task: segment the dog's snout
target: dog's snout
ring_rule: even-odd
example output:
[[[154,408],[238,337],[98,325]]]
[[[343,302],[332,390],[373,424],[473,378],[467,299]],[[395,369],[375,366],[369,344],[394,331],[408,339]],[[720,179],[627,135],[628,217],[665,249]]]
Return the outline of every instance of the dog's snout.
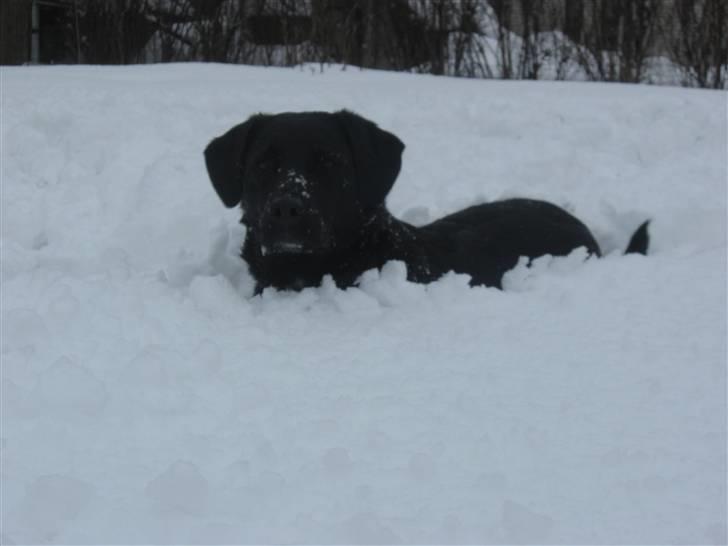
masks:
[[[319,214],[306,197],[295,194],[281,193],[269,200],[265,210],[260,227],[263,252],[275,255],[298,255],[311,253],[325,246],[326,242],[324,230]]]
[[[273,221],[277,223],[292,223],[296,221],[305,214],[305,204],[301,199],[293,196],[284,196],[273,201],[270,205],[270,216]]]

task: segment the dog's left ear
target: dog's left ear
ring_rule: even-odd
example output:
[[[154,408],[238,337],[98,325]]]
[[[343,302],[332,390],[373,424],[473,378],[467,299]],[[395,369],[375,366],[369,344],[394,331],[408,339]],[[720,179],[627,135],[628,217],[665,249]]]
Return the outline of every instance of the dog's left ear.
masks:
[[[208,174],[215,190],[225,205],[230,208],[239,204],[242,196],[244,163],[246,150],[252,140],[254,129],[266,115],[258,114],[251,117],[245,122],[234,127],[224,134],[212,140],[205,149],[204,154]]]
[[[401,157],[405,146],[399,138],[393,134],[380,128],[372,122],[356,114],[342,109],[334,114],[343,126],[348,139],[357,173],[361,199],[365,206],[372,207],[382,204],[393,185],[400,171],[401,165]]]

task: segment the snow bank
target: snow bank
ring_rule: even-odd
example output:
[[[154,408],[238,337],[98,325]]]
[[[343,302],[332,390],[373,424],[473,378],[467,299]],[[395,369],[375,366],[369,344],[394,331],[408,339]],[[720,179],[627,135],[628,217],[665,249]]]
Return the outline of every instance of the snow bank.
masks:
[[[228,66],[183,65],[112,68],[2,68],[2,543],[396,543],[720,543],[726,541],[726,93],[637,86],[459,80],[353,70],[325,72]],[[592,227],[609,255],[600,260],[547,257],[509,272],[505,291],[468,287],[466,277],[451,274],[428,286],[407,283],[402,263],[365,274],[359,288],[342,291],[326,281],[320,288],[252,297],[252,282],[236,253],[243,236],[235,211],[225,211],[207,182],[201,152],[208,140],[254,112],[343,108],[367,115],[405,140],[404,169],[388,203],[395,214],[422,223],[474,202],[518,195],[545,198],[568,208]],[[645,218],[653,218],[651,256],[620,256],[631,231]]]

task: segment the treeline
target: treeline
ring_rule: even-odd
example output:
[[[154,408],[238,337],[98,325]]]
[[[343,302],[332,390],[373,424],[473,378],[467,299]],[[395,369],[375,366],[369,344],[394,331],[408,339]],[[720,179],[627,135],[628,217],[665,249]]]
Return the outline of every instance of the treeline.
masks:
[[[87,63],[118,64],[147,62],[202,61],[272,65],[296,65],[302,63],[337,63],[367,67],[472,77],[540,79],[575,79],[628,82],[669,83],[724,89],[728,70],[728,1],[724,0],[75,0],[65,46],[71,59]]]

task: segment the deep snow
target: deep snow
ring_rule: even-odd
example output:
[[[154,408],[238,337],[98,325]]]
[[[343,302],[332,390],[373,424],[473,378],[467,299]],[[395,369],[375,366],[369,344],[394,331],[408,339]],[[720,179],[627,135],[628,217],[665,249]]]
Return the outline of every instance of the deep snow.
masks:
[[[2,433],[2,543],[234,543],[249,542],[392,543],[725,543],[726,535],[726,93],[640,86],[464,80],[355,70],[281,69],[205,65],[2,68]],[[609,256],[584,262],[581,252],[510,272],[505,291],[468,287],[466,278],[452,274],[429,286],[409,284],[398,262],[364,276],[360,288],[340,291],[327,282],[319,289],[251,297],[252,283],[236,253],[242,237],[237,211],[224,210],[207,180],[201,153],[207,141],[254,112],[345,108],[368,116],[406,142],[403,171],[388,202],[394,214],[419,224],[478,201],[516,195],[545,198],[566,207],[591,226]],[[645,218],[653,218],[651,256],[619,255],[631,231]]]

